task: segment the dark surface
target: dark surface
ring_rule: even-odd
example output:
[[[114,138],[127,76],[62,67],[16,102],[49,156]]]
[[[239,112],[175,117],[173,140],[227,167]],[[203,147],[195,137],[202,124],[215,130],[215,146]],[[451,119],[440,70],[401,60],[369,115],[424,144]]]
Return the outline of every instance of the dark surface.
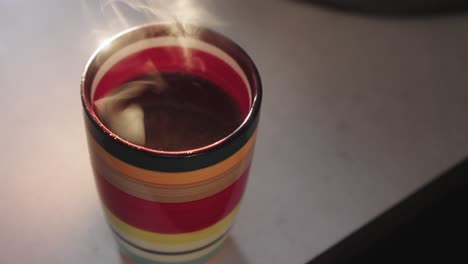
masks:
[[[429,184],[377,218],[315,259],[308,263],[313,264],[338,263],[409,263],[420,263],[424,261],[442,261],[439,263],[455,263],[456,260],[465,262],[467,258],[463,253],[466,245],[464,241],[468,234],[468,215],[466,211],[466,203],[468,199],[468,158]]]
[[[313,2],[339,9],[369,13],[393,15],[421,15],[430,14],[449,13],[466,11],[468,7],[468,1],[462,0],[313,0]]]

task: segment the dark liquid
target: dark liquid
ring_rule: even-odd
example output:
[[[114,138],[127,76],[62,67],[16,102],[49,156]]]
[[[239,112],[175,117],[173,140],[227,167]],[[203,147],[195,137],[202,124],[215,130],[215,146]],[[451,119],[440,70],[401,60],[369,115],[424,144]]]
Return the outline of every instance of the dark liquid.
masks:
[[[131,86],[130,82],[143,81],[150,83],[147,89],[138,96],[128,100],[127,104],[136,103],[142,107],[144,114],[145,138],[145,146],[153,149],[171,151],[189,150],[205,146],[215,142],[225,137],[235,130],[242,123],[242,115],[238,106],[232,98],[221,88],[207,80],[187,73],[159,73],[157,74],[150,74],[133,80],[126,84]]]

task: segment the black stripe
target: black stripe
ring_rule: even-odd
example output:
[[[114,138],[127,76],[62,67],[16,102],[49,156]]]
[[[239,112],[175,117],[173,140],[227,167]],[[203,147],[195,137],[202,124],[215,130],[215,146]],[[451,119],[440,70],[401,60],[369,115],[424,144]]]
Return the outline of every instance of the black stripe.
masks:
[[[186,156],[163,155],[145,151],[126,145],[110,136],[100,129],[96,127],[98,125],[91,121],[87,113],[85,116],[86,124],[91,135],[99,145],[109,153],[118,159],[135,166],[146,169],[151,170],[169,172],[179,172],[190,171],[211,166],[228,158],[244,146],[252,136],[256,129],[259,118],[259,114],[245,127],[222,144],[214,148],[207,151]]]
[[[147,249],[139,246],[131,242],[124,238],[111,226],[110,227],[115,236],[129,245],[139,250],[143,251],[147,253],[158,255],[167,255],[171,256],[189,254],[197,252],[205,249],[215,244],[224,238],[229,232],[231,228],[230,228],[219,237],[211,242],[201,247],[192,250],[177,252],[167,252],[152,250]]]
[[[96,127],[98,125],[91,121],[87,113],[85,117],[87,127],[97,143],[109,153],[122,161],[141,168],[158,171],[173,172],[177,172],[190,171],[211,166],[224,160],[231,156],[246,144],[256,130],[259,118],[259,114],[246,126],[224,142],[216,147],[202,152],[186,156],[164,155],[145,151],[132,147],[121,142],[108,135],[102,130]]]

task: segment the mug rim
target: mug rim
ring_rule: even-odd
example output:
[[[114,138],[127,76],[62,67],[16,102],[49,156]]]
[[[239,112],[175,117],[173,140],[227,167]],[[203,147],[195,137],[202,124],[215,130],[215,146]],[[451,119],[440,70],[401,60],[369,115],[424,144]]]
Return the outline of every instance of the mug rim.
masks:
[[[90,84],[86,81],[91,67],[101,53],[116,41],[134,32],[148,30],[152,28],[169,28],[179,26],[179,23],[165,22],[156,22],[137,26],[127,29],[116,34],[95,50],[86,64],[81,81],[81,101],[86,114],[94,126],[103,133],[117,143],[141,152],[155,156],[171,158],[172,157],[176,158],[191,157],[200,155],[220,149],[231,141],[241,136],[245,133],[248,127],[257,122],[262,98],[262,83],[256,65],[244,49],[240,47],[237,43],[220,33],[202,26],[187,24],[183,26],[220,38],[238,52],[242,58],[250,66],[252,73],[243,72],[247,75],[251,73],[253,82],[250,83],[252,94],[252,100],[247,114],[243,119],[242,123],[233,131],[229,134],[221,139],[210,144],[198,148],[179,151],[158,150],[136,144],[122,138],[104,125],[93,109],[91,100],[87,94],[87,89],[90,89]]]

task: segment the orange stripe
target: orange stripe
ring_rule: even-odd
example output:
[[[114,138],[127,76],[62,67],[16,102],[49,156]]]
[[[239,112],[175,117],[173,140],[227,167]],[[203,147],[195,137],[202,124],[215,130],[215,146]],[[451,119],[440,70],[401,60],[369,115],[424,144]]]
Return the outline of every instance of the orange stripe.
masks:
[[[252,158],[253,148],[241,162],[222,174],[202,182],[186,185],[163,185],[149,184],[136,180],[133,178],[113,170],[107,166],[105,162],[95,155],[90,154],[93,168],[109,181],[112,185],[129,194],[145,200],[158,202],[173,203],[187,202],[206,198],[223,190],[236,181],[244,172],[249,166]]]
[[[255,142],[256,132],[255,132],[246,144],[239,150],[231,156],[223,161],[208,167],[192,171],[182,172],[165,172],[148,170],[134,166],[118,159],[110,154],[99,145],[89,133],[88,135],[88,139],[90,150],[100,157],[108,166],[121,173],[141,181],[152,184],[169,185],[180,185],[191,184],[208,180],[213,177],[215,177],[229,170],[235,166],[248,155]]]

